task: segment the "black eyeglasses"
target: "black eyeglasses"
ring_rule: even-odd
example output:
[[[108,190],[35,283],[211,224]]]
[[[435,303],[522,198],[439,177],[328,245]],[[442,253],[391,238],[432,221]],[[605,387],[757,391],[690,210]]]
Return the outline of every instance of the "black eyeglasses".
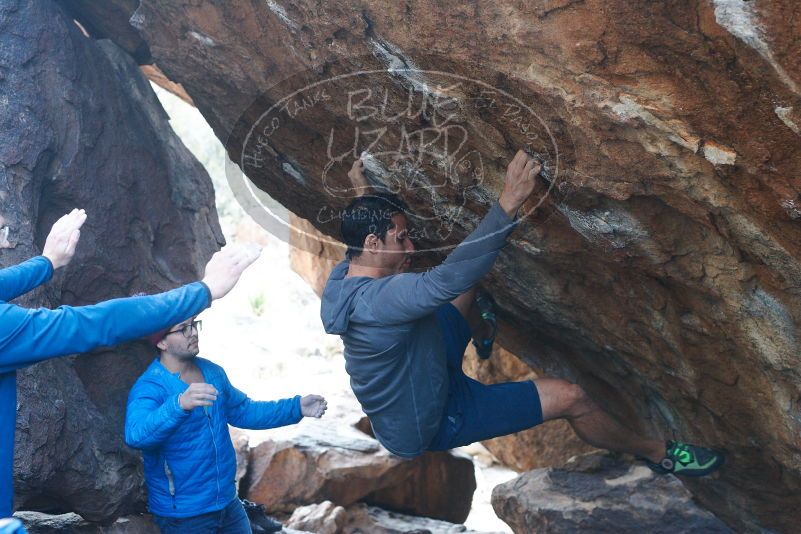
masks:
[[[191,338],[193,329],[199,332],[202,330],[202,321],[198,320],[191,323],[187,324],[182,327],[172,330],[168,331],[165,335],[165,337],[173,333],[181,332],[186,339]]]

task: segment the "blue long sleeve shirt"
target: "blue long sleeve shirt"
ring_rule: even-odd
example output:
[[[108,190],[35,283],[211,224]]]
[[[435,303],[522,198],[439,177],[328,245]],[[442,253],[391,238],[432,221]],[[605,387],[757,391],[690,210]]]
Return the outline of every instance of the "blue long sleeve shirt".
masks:
[[[350,262],[341,262],[331,273],[322,295],[321,316],[326,332],[340,335],[344,344],[345,363],[353,392],[370,420],[375,436],[390,452],[403,457],[412,457],[422,453],[438,431],[448,394],[448,379],[444,341],[434,313],[437,308],[467,291],[490,270],[515,223],[496,202],[475,230],[449,254],[443,263],[424,273],[404,273],[379,278],[347,277]]]
[[[172,374],[157,358],[136,382],[129,395],[125,427],[125,438],[128,445],[142,450],[144,462],[149,508],[152,513],[166,517],[189,517],[224,509],[236,496],[236,457],[227,426],[252,429],[268,429],[296,423],[302,419],[300,396],[276,401],[254,401],[231,385],[224,370],[219,366],[203,358],[195,358],[206,383],[213,385],[218,392],[218,397],[212,406],[185,411],[180,407],[178,398],[189,386],[179,378],[179,373]]]
[[[39,256],[15,266],[0,270],[0,517],[10,516],[13,508],[13,451],[16,413],[16,370],[49,358],[83,352],[102,346],[109,346],[142,337],[185,320],[210,306],[212,296],[204,283],[197,282],[161,294],[110,300],[99,304],[80,307],[63,306],[53,310],[43,308],[28,309],[7,302],[46,282],[52,277],[53,267],[49,260]]]

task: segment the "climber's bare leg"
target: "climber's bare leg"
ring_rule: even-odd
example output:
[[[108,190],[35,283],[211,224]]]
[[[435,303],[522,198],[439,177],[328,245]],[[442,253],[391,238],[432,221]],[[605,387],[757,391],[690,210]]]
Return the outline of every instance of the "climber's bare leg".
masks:
[[[665,454],[665,442],[641,436],[624,427],[593,401],[580,386],[561,379],[543,378],[534,380],[540,397],[544,421],[561,418],[566,419],[580,438],[594,447],[627,453],[646,458],[655,463],[659,462]]]

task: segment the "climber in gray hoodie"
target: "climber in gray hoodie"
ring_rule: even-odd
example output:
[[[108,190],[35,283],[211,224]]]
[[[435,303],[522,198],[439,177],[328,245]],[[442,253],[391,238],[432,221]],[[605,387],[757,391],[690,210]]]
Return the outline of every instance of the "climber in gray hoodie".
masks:
[[[656,472],[700,476],[711,473],[723,464],[723,455],[714,450],[674,441],[665,442],[636,434],[607,414],[577,385],[561,379],[542,378],[531,381],[486,385],[469,378],[461,371],[462,357],[472,334],[465,318],[473,302],[474,285],[490,270],[516,224],[516,212],[538,187],[541,165],[519,150],[507,168],[503,192],[473,232],[439,265],[423,273],[409,272],[414,246],[409,236],[406,205],[395,195],[384,193],[367,194],[354,199],[342,215],[341,232],[347,248],[346,259],[333,269],[322,295],[321,316],[327,333],[340,335],[345,345],[345,362],[353,391],[371,423],[376,438],[394,455],[413,458],[427,450],[444,450],[530,428],[550,419],[565,418],[580,437],[595,447],[635,454]],[[348,173],[358,190],[366,184],[359,160]]]

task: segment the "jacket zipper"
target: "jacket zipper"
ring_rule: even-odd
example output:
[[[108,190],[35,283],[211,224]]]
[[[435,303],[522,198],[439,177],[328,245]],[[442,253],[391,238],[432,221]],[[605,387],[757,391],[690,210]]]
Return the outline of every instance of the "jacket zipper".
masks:
[[[208,410],[204,406],[204,410],[210,432],[214,450],[215,456],[216,481],[217,487],[217,491],[215,500],[215,504],[219,502],[220,487],[219,482],[220,477],[219,470],[218,451],[211,422],[211,416]]]
[[[164,463],[164,469],[168,482],[168,487],[172,500],[173,509],[176,509],[175,488],[174,480],[172,472],[168,465],[168,464],[165,458]]]

